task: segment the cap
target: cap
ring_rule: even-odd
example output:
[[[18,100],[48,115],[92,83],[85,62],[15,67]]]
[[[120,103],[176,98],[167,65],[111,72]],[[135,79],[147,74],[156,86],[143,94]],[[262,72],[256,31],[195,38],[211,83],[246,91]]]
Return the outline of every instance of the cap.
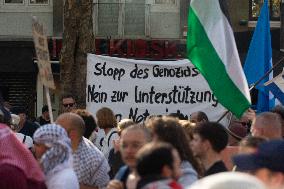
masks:
[[[26,113],[26,112],[25,108],[21,107],[14,107],[10,110],[11,112],[12,113],[17,115],[21,113]]]
[[[283,164],[284,156],[284,141],[282,140],[275,140],[271,141],[265,142],[261,144],[260,145],[256,153],[252,154],[246,154],[238,155],[233,157],[233,161],[237,166],[238,170],[245,171],[253,171],[262,168],[266,168],[272,171],[276,172],[280,172],[284,173],[284,162]]]
[[[228,127],[229,131],[233,132],[232,133],[240,138],[244,138],[247,134],[247,127],[242,125],[240,122],[236,121],[232,121],[230,125]]]
[[[48,112],[48,105],[44,105],[42,108],[42,113],[47,112]],[[55,111],[55,109],[52,109],[52,111]]]

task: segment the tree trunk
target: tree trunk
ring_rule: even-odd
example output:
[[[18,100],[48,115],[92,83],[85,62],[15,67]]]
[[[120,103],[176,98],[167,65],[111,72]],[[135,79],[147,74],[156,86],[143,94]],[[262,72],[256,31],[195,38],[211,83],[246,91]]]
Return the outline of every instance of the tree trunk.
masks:
[[[77,104],[78,108],[86,108],[86,79],[87,53],[92,53],[94,50],[94,45],[93,24],[92,20],[93,12],[93,0],[65,0],[63,13],[64,17],[64,26],[62,47],[60,61],[60,69],[61,91],[61,95],[72,94],[76,99]]]

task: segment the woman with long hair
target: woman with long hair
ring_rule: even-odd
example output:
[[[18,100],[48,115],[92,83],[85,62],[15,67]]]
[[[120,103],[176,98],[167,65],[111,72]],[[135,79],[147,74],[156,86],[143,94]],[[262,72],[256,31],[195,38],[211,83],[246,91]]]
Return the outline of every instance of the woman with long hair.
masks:
[[[177,150],[179,154],[182,161],[181,166],[182,172],[182,177],[178,180],[180,184],[185,187],[190,185],[199,178],[197,176],[201,174],[201,170],[200,166],[197,161],[194,157],[191,149],[188,143],[187,135],[185,134],[184,130],[181,126],[176,118],[164,116],[160,118],[158,117],[150,119],[146,122],[146,127],[150,129],[153,136],[153,141],[158,141],[167,142],[174,146]]]

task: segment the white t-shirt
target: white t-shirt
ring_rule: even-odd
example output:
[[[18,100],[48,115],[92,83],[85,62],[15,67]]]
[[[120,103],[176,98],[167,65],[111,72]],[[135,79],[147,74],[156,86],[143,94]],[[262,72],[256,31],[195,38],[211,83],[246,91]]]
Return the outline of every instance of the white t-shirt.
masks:
[[[71,168],[67,168],[62,170],[61,170],[52,175],[46,176],[46,181],[45,181],[47,188],[48,189],[79,189],[79,183],[76,175],[73,169]]]
[[[29,136],[25,135],[21,133],[15,133],[16,136],[18,140],[22,143],[29,149],[33,147],[33,139]]]
[[[101,150],[108,161],[109,155],[110,150],[113,148],[113,141],[119,139],[119,134],[118,136],[117,128],[112,128],[107,134],[104,138],[103,141],[103,145]]]
[[[103,129],[98,129],[97,133],[95,130],[92,134],[89,139],[99,150],[101,150],[103,145],[103,140],[105,136],[105,133]]]

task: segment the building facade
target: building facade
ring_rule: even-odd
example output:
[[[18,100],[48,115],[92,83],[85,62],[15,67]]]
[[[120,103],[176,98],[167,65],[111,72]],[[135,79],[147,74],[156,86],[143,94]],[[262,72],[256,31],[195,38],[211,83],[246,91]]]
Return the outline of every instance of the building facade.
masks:
[[[185,57],[187,23],[188,7],[191,0],[94,0],[94,10],[93,17],[96,52],[98,54],[131,58],[156,60],[171,59],[179,59]],[[59,80],[59,55],[62,44],[63,22],[63,1],[49,0],[0,0],[0,90],[2,91],[4,98],[14,106],[24,106],[28,111],[30,116],[38,116],[41,112],[42,105],[45,104],[44,89],[37,77],[37,70],[36,59],[33,44],[31,26],[32,21],[30,17],[35,16],[46,26],[46,33],[49,39],[50,56],[57,90],[51,92],[51,100],[56,110],[59,103],[58,95],[60,91]],[[235,36],[241,60],[244,61],[254,27],[255,27],[262,1],[258,0],[227,0],[222,2],[227,6]],[[283,23],[281,24],[280,19],[284,13],[280,6],[282,2],[279,0],[269,0],[271,13],[271,26],[273,53],[274,63],[281,58],[281,54],[280,49],[284,49],[283,41]],[[80,3],[85,0],[77,0]]]

